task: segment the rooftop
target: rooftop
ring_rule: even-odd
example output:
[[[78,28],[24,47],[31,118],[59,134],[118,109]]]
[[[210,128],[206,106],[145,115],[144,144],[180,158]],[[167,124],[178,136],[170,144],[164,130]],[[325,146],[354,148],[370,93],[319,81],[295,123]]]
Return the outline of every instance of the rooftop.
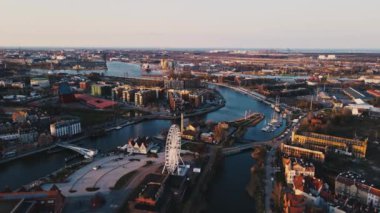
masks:
[[[350,171],[340,173],[335,180],[346,185],[351,185],[355,184],[357,187],[362,189],[363,190],[369,191],[372,193],[378,195],[376,196],[380,196],[380,189],[378,185],[379,184],[375,185],[375,184],[370,182],[364,177],[360,174]]]
[[[97,108],[100,109],[110,108],[111,107],[117,105],[117,102],[105,99],[99,98],[94,97],[89,95],[83,94],[75,94],[75,98],[81,101],[85,101],[84,102],[91,107]]]

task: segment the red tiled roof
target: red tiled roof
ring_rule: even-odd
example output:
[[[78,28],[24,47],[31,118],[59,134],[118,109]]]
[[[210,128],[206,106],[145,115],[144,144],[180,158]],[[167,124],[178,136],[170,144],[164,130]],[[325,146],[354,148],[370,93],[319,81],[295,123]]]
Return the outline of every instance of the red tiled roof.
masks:
[[[88,105],[92,107],[98,108],[99,109],[103,109],[111,107],[118,104],[117,103],[117,102],[95,97],[84,94],[75,94],[75,98],[81,101],[83,101]]]
[[[305,206],[294,207],[292,206],[290,207],[289,208],[289,212],[292,213],[301,213],[305,212]]]
[[[291,161],[290,158],[287,158],[283,157],[283,162],[287,165],[289,165]]]
[[[296,195],[291,193],[287,193],[287,197],[290,202],[290,206],[304,206],[305,204],[305,199],[303,195]]]
[[[150,142],[150,138],[145,138],[137,137],[139,138],[136,138],[132,139],[134,138],[129,139],[128,143],[130,143],[133,147],[136,144],[140,147],[143,143],[146,147]]]
[[[341,176],[338,176],[336,179],[336,181],[346,185],[349,186],[355,184],[355,186],[359,189],[365,191],[369,191],[369,189],[371,193],[380,197],[380,189],[373,187],[371,187],[365,183],[362,183],[358,181],[353,180],[353,179]]]
[[[0,200],[3,199],[16,199],[27,198],[25,199],[34,198],[40,198],[55,197],[61,194],[59,190],[51,190],[47,191],[41,191],[23,192],[14,192],[4,193],[0,193]]]
[[[375,188],[371,188],[370,191],[370,193],[375,195],[379,197],[380,197],[380,189]]]
[[[332,202],[334,200],[334,196],[331,192],[323,190],[320,192],[320,195],[324,200]]]
[[[299,176],[295,176],[293,180],[293,184],[295,188],[299,190],[304,191],[303,185],[304,177],[301,175],[297,175]]]
[[[375,90],[371,89],[372,90],[367,90],[368,93],[376,97],[380,97],[380,91],[379,90]]]
[[[340,176],[338,176],[336,180],[337,181],[346,185],[350,186],[354,184],[354,180]]]
[[[323,181],[321,179],[315,178],[313,178],[309,177],[313,180],[311,180],[314,188],[315,190],[319,190],[323,185]]]

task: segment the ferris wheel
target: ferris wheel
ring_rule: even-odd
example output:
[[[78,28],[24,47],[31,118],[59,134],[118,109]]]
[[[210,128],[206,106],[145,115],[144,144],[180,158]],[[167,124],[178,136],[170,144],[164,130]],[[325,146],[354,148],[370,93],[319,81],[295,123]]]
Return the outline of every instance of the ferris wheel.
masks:
[[[177,171],[178,173],[178,167],[181,160],[182,165],[184,163],[183,162],[180,155],[181,147],[181,134],[178,125],[173,124],[169,129],[166,141],[165,156],[165,164],[163,170],[163,174],[166,170],[169,174],[173,174]]]

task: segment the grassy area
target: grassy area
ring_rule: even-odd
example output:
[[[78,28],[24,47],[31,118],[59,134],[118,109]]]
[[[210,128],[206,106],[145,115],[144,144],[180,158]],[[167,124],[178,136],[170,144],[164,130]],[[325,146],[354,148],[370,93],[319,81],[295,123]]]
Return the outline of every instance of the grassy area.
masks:
[[[197,143],[199,144],[193,143],[187,143],[183,145],[180,147],[184,150],[188,150],[193,152],[204,153],[202,152],[206,151],[206,144],[204,143]]]
[[[325,162],[321,165],[317,165],[317,171],[320,171],[321,175],[328,174],[335,176],[341,172],[349,171],[353,171],[360,174],[364,176],[369,180],[374,183],[380,183],[380,177],[372,174],[377,174],[380,170],[379,164],[380,159],[373,157],[365,159],[356,159],[351,157],[340,155],[330,153],[327,157]],[[318,167],[321,168],[322,169],[318,169]]]
[[[138,171],[133,171],[124,175],[115,183],[114,187],[109,188],[112,190],[118,190],[126,186],[129,181],[137,172]]]
[[[325,110],[324,112],[319,114],[318,116],[322,123],[318,124],[311,124],[311,116],[308,115],[308,118],[305,118],[301,123],[300,131],[309,131],[338,136],[342,137],[351,138],[355,137],[355,135],[362,138],[369,138],[370,140],[374,140],[376,133],[380,136],[380,120],[366,118],[362,118],[355,116],[350,115],[350,113],[346,111],[331,111]]]
[[[83,126],[90,126],[104,123],[113,120],[114,116],[113,112],[105,111],[86,110],[78,109],[73,110],[65,109],[64,110],[66,113],[80,118]]]
[[[73,116],[78,117],[82,120],[82,125],[85,127],[103,124],[107,122],[112,122],[116,118],[118,119],[127,118],[138,116],[146,114],[137,110],[133,110],[120,108],[115,108],[115,112],[110,109],[102,111],[103,110],[97,110],[84,107],[72,106],[67,106],[63,107],[56,105],[50,104],[45,105],[40,108],[50,114],[56,116]]]
[[[45,105],[47,106],[42,106],[41,109],[45,111],[49,114],[56,116],[72,116],[79,117],[81,120],[82,126],[90,126],[105,123],[103,122],[112,121],[114,117],[114,116],[113,112],[107,111],[99,111],[91,109],[77,108],[62,107],[51,105]]]

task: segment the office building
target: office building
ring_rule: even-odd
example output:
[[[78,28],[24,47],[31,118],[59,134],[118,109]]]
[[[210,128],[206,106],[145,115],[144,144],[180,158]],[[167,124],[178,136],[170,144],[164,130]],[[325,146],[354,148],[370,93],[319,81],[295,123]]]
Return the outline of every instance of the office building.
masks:
[[[166,80],[164,82],[164,88],[167,89],[171,89],[180,90],[194,88],[199,88],[201,85],[201,83],[199,79],[197,78],[193,78],[195,79],[188,79],[174,80],[176,79]]]
[[[79,119],[71,119],[69,120],[65,120],[59,121],[55,123],[50,125],[50,129],[51,135],[58,138],[63,137],[67,137],[79,134],[82,132],[81,128],[81,124]]]
[[[196,93],[191,93],[193,94],[189,94],[189,102],[191,106],[191,107],[196,108],[200,107],[203,102],[203,96],[200,95]]]
[[[183,100],[180,93],[177,91],[169,91],[168,93],[169,105],[171,110],[173,111],[182,110]]]
[[[103,84],[95,84],[91,86],[91,95],[96,96],[107,97],[111,97],[112,93],[112,89],[111,85]]]
[[[164,88],[167,89],[171,89],[180,90],[184,89],[184,81],[180,80],[165,80],[164,83]]]
[[[85,81],[83,81],[79,83],[80,89],[85,90],[87,90],[89,87],[89,82]]]
[[[141,90],[135,93],[135,105],[140,106],[144,106],[153,101],[159,99],[160,95],[160,91],[159,89],[155,89],[153,90]]]
[[[129,90],[124,90],[122,94],[122,99],[125,103],[126,102],[130,103],[135,101],[135,95],[137,91],[138,93],[138,90],[136,89],[127,89]]]

